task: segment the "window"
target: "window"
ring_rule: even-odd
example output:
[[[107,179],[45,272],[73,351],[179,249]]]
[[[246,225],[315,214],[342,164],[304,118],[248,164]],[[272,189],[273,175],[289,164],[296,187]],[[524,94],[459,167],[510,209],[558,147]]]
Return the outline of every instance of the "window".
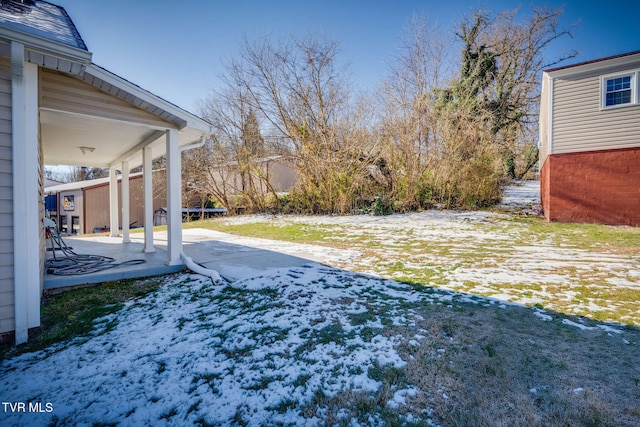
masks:
[[[603,109],[612,108],[637,104],[638,102],[637,71],[628,73],[603,76],[601,80],[602,96],[601,105]]]
[[[62,233],[68,233],[69,229],[68,228],[68,219],[67,215],[64,215],[60,216],[60,230],[58,230]]]
[[[610,106],[631,103],[631,76],[626,76],[609,79],[606,80],[606,95],[605,106]]]

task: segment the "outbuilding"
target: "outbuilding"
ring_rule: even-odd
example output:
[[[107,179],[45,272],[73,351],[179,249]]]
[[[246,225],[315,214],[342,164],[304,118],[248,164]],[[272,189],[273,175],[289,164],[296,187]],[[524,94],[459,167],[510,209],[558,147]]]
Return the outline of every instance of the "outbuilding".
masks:
[[[66,183],[62,183],[45,187],[45,207],[48,217],[54,221],[62,235],[86,234],[110,231],[110,214],[109,209],[110,197],[110,178],[100,178],[96,179]],[[129,228],[140,228],[144,222],[144,207],[143,174],[140,172],[129,174]],[[156,184],[153,199],[153,212],[166,205],[165,193]],[[122,207],[122,176],[118,175],[118,203]],[[118,223],[122,225],[122,212],[120,210]],[[163,174],[154,177],[154,181],[159,181]]]

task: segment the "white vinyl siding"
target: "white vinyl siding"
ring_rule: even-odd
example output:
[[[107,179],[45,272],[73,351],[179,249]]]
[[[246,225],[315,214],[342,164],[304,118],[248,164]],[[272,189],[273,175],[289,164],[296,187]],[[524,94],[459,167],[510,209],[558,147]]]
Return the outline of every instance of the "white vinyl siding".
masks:
[[[569,76],[554,78],[553,106],[552,153],[563,153],[640,147],[640,105],[635,105],[619,108],[601,109],[601,73],[586,76]]]
[[[14,327],[13,257],[13,211],[12,148],[11,113],[11,68],[9,58],[0,58],[0,333],[12,331]]]

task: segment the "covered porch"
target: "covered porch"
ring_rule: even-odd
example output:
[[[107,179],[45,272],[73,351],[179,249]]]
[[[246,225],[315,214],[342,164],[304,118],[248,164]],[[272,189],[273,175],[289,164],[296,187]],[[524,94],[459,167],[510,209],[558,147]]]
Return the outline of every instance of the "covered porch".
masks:
[[[75,286],[112,282],[129,279],[134,279],[178,272],[183,270],[183,264],[167,265],[167,240],[158,235],[154,242],[155,252],[144,252],[144,236],[140,233],[134,233],[129,243],[123,245],[121,236],[115,237],[103,235],[64,238],[65,243],[77,254],[86,255],[97,255],[112,258],[113,262],[107,264],[104,269],[86,274],[72,271],[68,274],[53,274],[45,269],[43,281],[43,288],[45,292],[58,292]],[[46,259],[64,259],[65,255],[59,249],[54,252],[48,249]],[[132,261],[145,261],[140,263],[129,263]]]
[[[44,200],[44,165],[71,165],[108,168],[110,172],[110,238],[118,240],[122,251],[130,243],[128,174],[139,165],[143,169],[145,226],[142,248],[129,247],[145,255],[157,253],[166,267],[182,266],[181,193],[181,148],[200,143],[211,131],[211,124],[198,117],[93,63],[92,55],[63,7],[45,2],[4,2],[0,13],[0,123],[2,175],[0,181],[0,291],[0,333],[15,333],[15,344],[27,342],[29,329],[40,325],[40,304],[44,283],[46,250]],[[153,241],[152,159],[166,155],[167,243],[165,252],[157,251]],[[118,174],[122,176],[121,205],[117,187]]]
[[[118,266],[87,275],[59,276],[43,273],[43,289],[142,277],[179,271],[183,268],[182,252],[181,151],[193,145],[199,145],[211,130],[209,123],[156,96],[94,64],[89,64],[77,75],[42,68],[37,75],[40,144],[43,164],[109,168],[110,235],[93,238],[90,253],[107,256],[115,259],[114,265],[131,258],[145,260],[142,264]],[[158,245],[153,236],[153,203],[152,160],[166,155],[166,174],[167,226],[166,239]],[[129,171],[142,165],[143,178],[144,232],[133,242],[129,227]],[[76,253],[87,253],[81,241],[72,241]],[[45,260],[53,255],[50,251],[43,250]],[[121,195],[118,194],[118,181],[121,177]],[[46,239],[44,246],[51,246]]]

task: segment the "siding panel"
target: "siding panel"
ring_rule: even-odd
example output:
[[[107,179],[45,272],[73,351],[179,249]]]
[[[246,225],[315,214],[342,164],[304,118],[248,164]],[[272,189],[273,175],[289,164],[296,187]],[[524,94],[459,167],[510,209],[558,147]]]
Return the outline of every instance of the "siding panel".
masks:
[[[14,330],[13,255],[13,190],[12,159],[11,102],[11,70],[8,58],[0,57],[0,169],[0,175],[0,302],[0,333]]]
[[[554,84],[553,153],[564,153],[639,147],[640,143],[640,105],[630,106],[606,110],[601,110],[600,87],[600,76],[612,72],[612,69],[596,74],[555,78]]]

